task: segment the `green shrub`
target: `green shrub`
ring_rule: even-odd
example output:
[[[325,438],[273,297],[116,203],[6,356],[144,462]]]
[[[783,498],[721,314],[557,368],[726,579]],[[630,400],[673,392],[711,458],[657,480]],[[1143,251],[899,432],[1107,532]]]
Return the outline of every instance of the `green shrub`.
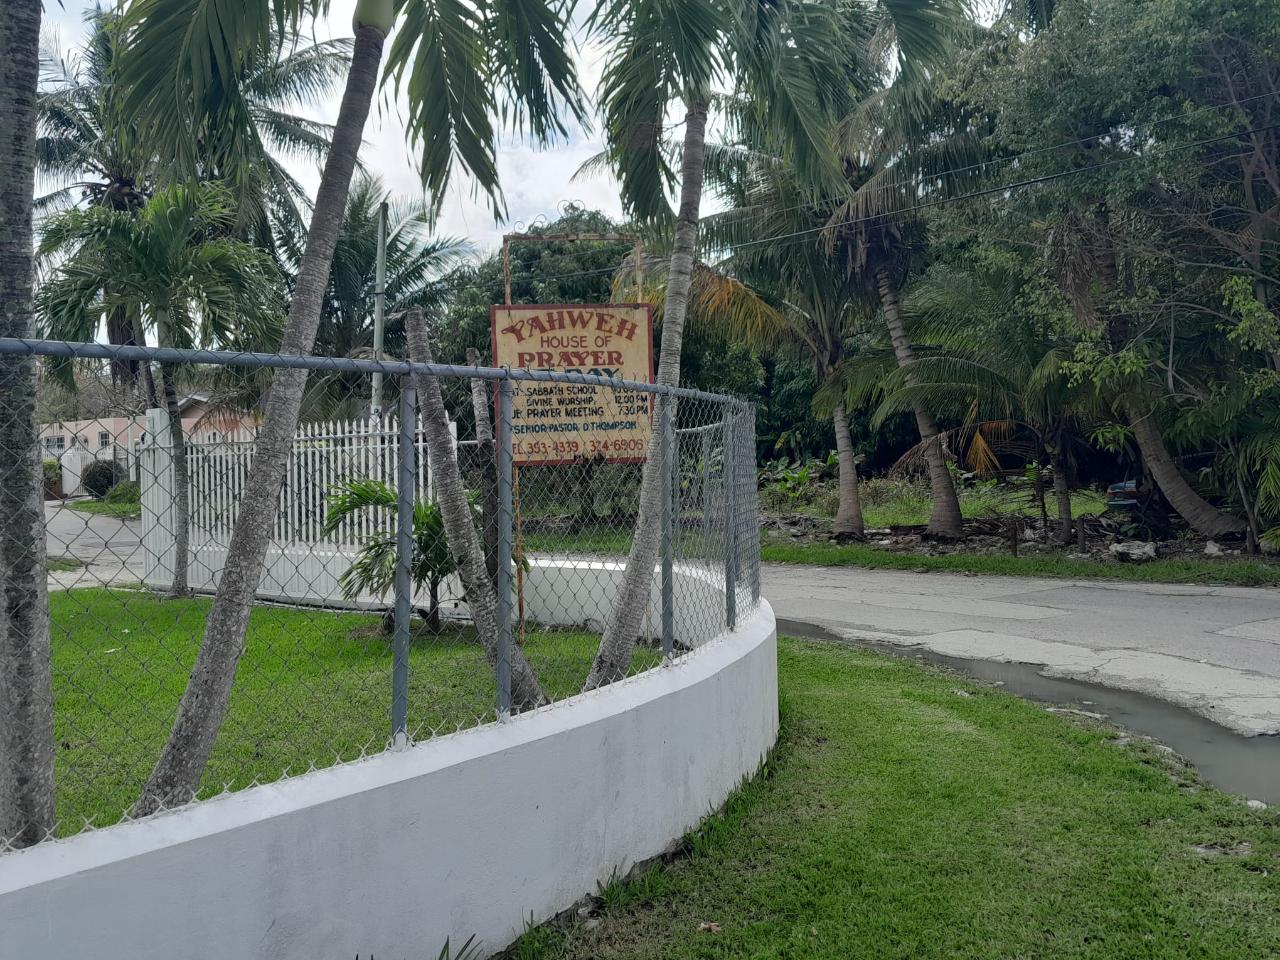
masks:
[[[42,462],[44,493],[46,499],[54,499],[62,497],[61,489],[62,471],[60,462],[56,459],[46,459]]]
[[[124,479],[124,470],[113,461],[95,461],[84,470],[81,478],[81,482],[86,492],[94,498],[101,499],[115,486]]]
[[[140,486],[138,481],[127,479],[119,482],[108,491],[102,498],[105,503],[118,504],[140,504]]]

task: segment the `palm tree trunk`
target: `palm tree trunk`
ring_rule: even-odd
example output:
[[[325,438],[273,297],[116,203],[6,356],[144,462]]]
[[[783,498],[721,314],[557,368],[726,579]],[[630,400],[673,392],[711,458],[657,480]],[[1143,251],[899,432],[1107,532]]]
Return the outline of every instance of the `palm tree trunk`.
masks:
[[[306,371],[281,369],[273,377],[250,471],[242,496],[218,590],[206,624],[205,634],[169,739],[133,811],[136,817],[191,800],[200,783],[226,709],[277,511],[281,486],[293,444],[306,381]],[[386,32],[362,25],[356,31],[352,61],[317,196],[280,352],[306,355],[313,347],[329,273],[365,123],[372,103]]]
[[[1247,528],[1244,522],[1219,510],[1208,503],[1190,486],[1168,452],[1152,411],[1142,411],[1134,402],[1126,402],[1125,409],[1135,439],[1147,468],[1174,510],[1196,531],[1209,537],[1242,532]]]
[[[36,417],[36,367],[32,357],[0,357],[0,639],[0,846],[24,847],[43,840],[55,827],[53,776],[53,726],[50,635],[47,598],[43,492]],[[0,337],[31,337],[34,328],[32,305],[34,274],[32,222],[34,183],[35,106],[42,0],[0,0],[0,164]]]
[[[498,570],[498,527],[497,516],[498,508],[495,440],[489,411],[488,388],[486,381],[474,377],[470,382],[471,397],[475,424],[477,445],[482,471],[482,508],[483,540],[486,570],[492,583],[496,583]],[[467,348],[467,363],[477,367],[480,362],[479,352],[474,348]]]
[[[590,690],[626,676],[649,601],[659,545],[659,527],[662,480],[659,431],[652,431],[641,481],[637,520],[632,545],[616,602],[583,689]],[[706,102],[695,101],[687,107],[683,144],[681,192],[666,290],[657,383],[679,386],[683,336],[698,236],[705,153]],[[661,422],[664,404],[675,400],[658,396],[655,422]]]
[[[832,529],[836,536],[861,538],[864,534],[864,521],[861,509],[856,461],[849,429],[848,418],[843,403],[835,405],[832,416],[836,442],[838,466],[838,508]]]
[[[947,466],[936,421],[920,402],[916,401],[913,406],[930,478],[932,509],[927,531],[935,536],[957,539],[963,534],[963,521],[953,480]],[[898,365],[901,369],[908,369],[914,361],[914,353],[902,319],[899,300],[888,269],[882,265],[876,272],[882,306]],[[914,383],[913,377],[908,372],[907,383]]]
[[[1066,459],[1056,447],[1050,454],[1053,477],[1053,486],[1057,509],[1058,524],[1057,539],[1064,544],[1070,541],[1073,530],[1072,503]]]
[[[161,377],[169,423],[174,474],[175,528],[172,532],[175,540],[173,574],[169,596],[176,598],[190,596],[190,591],[188,583],[190,514],[189,467],[184,433],[181,422],[181,413],[176,388],[174,364],[161,364]]]
[[[429,466],[451,555],[458,569],[473,622],[490,666],[495,668],[498,661],[496,595],[493,581],[489,579],[481,546],[473,523],[466,489],[463,483],[437,377],[416,372],[414,381],[417,391],[421,422],[428,449]],[[530,709],[547,702],[533,669],[513,643],[510,652],[512,705],[517,711]],[[421,310],[414,310],[404,319],[411,361],[420,365],[434,362]]]

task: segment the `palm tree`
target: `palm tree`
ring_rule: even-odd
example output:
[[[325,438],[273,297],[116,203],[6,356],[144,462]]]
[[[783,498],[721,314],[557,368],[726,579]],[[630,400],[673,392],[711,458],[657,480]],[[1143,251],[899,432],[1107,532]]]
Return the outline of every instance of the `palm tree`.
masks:
[[[592,27],[606,38],[611,50],[599,93],[604,109],[607,159],[620,180],[624,204],[637,218],[667,225],[674,219],[665,195],[677,178],[663,134],[667,112],[676,101],[683,112],[683,132],[679,155],[679,194],[666,287],[657,383],[678,386],[685,324],[696,254],[705,168],[707,120],[718,82],[733,83],[750,108],[733,114],[741,124],[766,128],[788,149],[790,158],[816,183],[831,185],[836,173],[826,139],[827,121],[837,115],[846,89],[840,55],[846,52],[844,23],[833,5],[815,0],[728,0],[719,4],[702,0],[675,4],[646,0],[605,0],[593,14]],[[585,685],[587,690],[626,676],[648,601],[658,546],[658,519],[661,482],[655,432],[642,476],[636,530],[619,595]],[[658,397],[659,416],[667,399]]]
[[[78,52],[68,60],[60,51],[44,52],[38,108],[37,171],[46,191],[36,198],[36,210],[47,214],[82,202],[119,211],[134,212],[143,206],[164,172],[156,150],[124,112],[121,72],[123,19],[120,14],[96,8],[85,13],[91,31]],[[349,63],[349,41],[337,40],[302,47],[292,36],[246,65],[237,91],[251,128],[246,138],[253,146],[237,161],[201,154],[196,173],[202,179],[220,179],[235,192],[236,232],[268,249],[273,249],[273,225],[288,236],[305,234],[304,212],[310,201],[277,156],[321,157],[329,144],[330,127],[293,113],[295,107],[313,105],[329,91]],[[106,332],[109,343],[131,345],[144,343],[139,318],[122,305],[109,314]],[[113,364],[113,375],[135,382],[137,363]],[[143,365],[151,404],[158,402],[148,366]]]
[[[395,202],[378,178],[360,172],[353,182],[332,264],[316,340],[316,352],[331,356],[372,356],[374,341],[373,318],[376,287],[376,265],[379,207],[388,204],[385,289],[387,322],[384,350],[390,356],[405,356],[404,314],[409,308],[440,309],[451,287],[441,276],[471,252],[470,244],[454,238],[430,236],[431,210],[422,202]],[[364,378],[340,374],[319,376],[309,388],[305,407],[309,417],[319,408],[325,410],[352,398]],[[286,235],[282,244],[287,264],[296,265],[302,259],[302,236]]]
[[[703,220],[703,242],[709,249],[734,251],[714,264],[699,264],[694,270],[688,309],[691,323],[764,349],[780,349],[800,355],[812,365],[819,390],[813,399],[832,423],[837,454],[839,502],[831,532],[840,537],[860,537],[865,532],[846,398],[838,391],[822,389],[841,374],[849,341],[863,322],[865,313],[851,293],[849,277],[842,264],[816,235],[832,215],[834,204],[815,199],[784,160],[770,156],[759,146],[740,152],[733,164],[718,165],[709,177],[730,207]],[[654,289],[646,292],[661,309],[666,307],[658,281],[664,278],[670,262],[661,260],[645,264],[645,276]]]
[[[495,114],[542,142],[564,131],[560,110],[583,116],[581,98],[565,45],[566,13],[561,4],[538,0],[476,5],[427,1],[397,4],[392,0],[358,0],[354,20],[355,40],[346,85],[318,190],[281,345],[282,353],[306,354],[313,350],[334,254],[363,131],[375,91],[385,40],[399,18],[403,25],[390,51],[388,73],[407,95],[411,138],[422,152],[421,173],[434,205],[441,203],[456,158],[498,205]],[[326,8],[322,0],[255,0],[211,6],[201,0],[136,0],[125,14],[131,40],[127,78],[127,110],[180,165],[195,166],[194,143],[219,144],[214,155],[242,155],[244,116],[234,110],[236,83],[244,67],[271,49],[274,23],[296,31],[303,19]],[[273,377],[255,455],[205,635],[169,740],[134,810],[139,815],[189,800],[199,784],[227,705],[261,573],[278,497],[301,410],[306,371],[280,369]]]
[[[411,580],[415,588],[427,587],[429,600],[425,623],[432,632],[440,631],[440,588],[445,579],[456,571],[456,565],[450,553],[439,506],[428,502],[416,500],[413,506]],[[340,578],[344,596],[353,599],[367,592],[384,599],[394,584],[398,545],[396,531],[389,525],[365,538],[352,565]],[[331,491],[324,526],[324,534],[334,534],[349,517],[362,512],[377,512],[394,519],[398,506],[397,492],[384,482],[370,479],[355,479],[340,484]],[[384,631],[389,623],[384,617]]]
[[[39,253],[44,256],[60,255],[64,258],[37,297],[48,337],[77,341],[94,340],[102,316],[123,307],[152,330],[160,347],[225,345],[238,341],[262,341],[276,319],[276,274],[269,257],[254,246],[228,236],[237,219],[232,197],[217,184],[181,184],[157,191],[139,212],[120,211],[103,206],[69,210],[46,221]],[[160,364],[164,398],[169,418],[175,477],[175,554],[171,594],[180,597],[188,594],[189,488],[185,439],[181,423],[175,364]]]
[[[896,361],[908,382],[917,357],[901,306],[901,292],[927,236],[922,218],[913,210],[922,196],[922,183],[940,182],[953,189],[959,178],[939,174],[958,158],[982,153],[983,147],[969,129],[969,118],[935,93],[928,75],[917,69],[903,69],[893,80],[870,93],[841,123],[839,148],[850,196],[834,213],[827,226],[828,240],[869,302],[876,305],[886,326]],[[932,505],[927,531],[934,536],[955,539],[962,535],[962,515],[934,412],[918,399],[912,407],[930,480]]]
[[[963,267],[943,261],[933,266],[908,291],[903,305],[925,351],[908,369],[898,368],[877,385],[883,399],[871,422],[876,426],[891,415],[912,410],[918,405],[948,412],[964,424],[960,440],[968,442],[970,466],[977,470],[997,468],[1000,447],[1011,448],[1032,460],[1050,463],[1058,516],[1058,540],[1068,541],[1073,528],[1070,480],[1074,448],[1078,447],[1082,424],[1102,414],[1094,392],[1073,380],[1065,368],[1076,343],[1059,311],[1040,316],[1029,305],[1047,299],[1036,295],[1035,264],[1028,261],[1016,267],[980,264],[980,252],[969,250]],[[1029,439],[1011,442],[1011,431]]]
[[[43,498],[36,417],[36,368],[31,357],[0,357],[0,451],[0,590],[6,599],[0,612],[0,787],[0,846],[24,847],[43,840],[55,827],[53,764],[54,757],[51,652],[47,602]],[[35,270],[32,227],[41,0],[0,0],[0,205],[0,337],[31,337],[34,328],[32,302]]]

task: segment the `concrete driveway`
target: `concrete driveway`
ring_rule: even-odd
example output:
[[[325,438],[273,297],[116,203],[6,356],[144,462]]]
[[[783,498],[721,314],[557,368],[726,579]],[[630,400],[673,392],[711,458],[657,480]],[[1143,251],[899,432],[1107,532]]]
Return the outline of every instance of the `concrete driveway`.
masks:
[[[89,587],[117,583],[138,583],[142,577],[144,562],[141,540],[142,521],[128,521],[76,511],[58,501],[46,501],[46,535],[48,556],[73,558],[85,565],[80,569],[66,572],[54,571],[49,574],[49,588]]]
[[[816,625],[840,636],[924,648],[948,656],[1043,665],[1042,673],[1143,692],[1187,707],[1224,726],[1247,735],[1280,733],[1280,589],[1073,581],[816,567],[765,565],[762,589],[780,619]]]

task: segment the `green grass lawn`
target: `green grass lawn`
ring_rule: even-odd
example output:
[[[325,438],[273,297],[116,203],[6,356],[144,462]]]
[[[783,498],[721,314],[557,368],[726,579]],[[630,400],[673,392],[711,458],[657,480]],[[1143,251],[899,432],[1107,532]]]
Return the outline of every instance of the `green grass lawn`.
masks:
[[[57,800],[62,833],[75,833],[89,817],[99,826],[117,821],[137,796],[166,739],[191,668],[210,604],[208,599],[170,600],[147,593],[93,589],[52,592],[50,598],[53,643]],[[378,616],[260,606],[253,613],[231,700],[202,788],[203,795],[279,778],[286,770],[296,773],[383,749],[389,736],[392,657],[388,641],[377,633]],[[493,718],[496,692],[492,674],[471,631],[451,627],[441,636],[418,635],[410,652],[409,726],[416,739]],[[597,635],[568,631],[532,631],[524,647],[549,696],[564,697],[579,691],[599,641]],[[640,670],[660,659],[653,651],[639,649],[634,666]]]
[[[1057,578],[1105,578],[1139,582],[1196,583],[1247,586],[1280,586],[1280,563],[1256,558],[1188,559],[1160,559],[1139,564],[1070,559],[1062,554],[1024,554],[1020,556],[960,553],[932,556],[893,552],[867,544],[797,543],[779,538],[765,541],[762,547],[762,560],[773,563],[865,567],[869,568]]]
[[[101,500],[82,500],[69,502],[67,506],[76,511],[112,517],[123,520],[141,520],[141,503],[128,501],[118,502],[112,502]]]
[[[534,928],[507,954],[522,960],[781,958],[786,960],[1059,958],[1253,960],[1280,955],[1280,812],[1253,812],[1148,746],[1119,746],[1106,730],[1086,728],[996,689],[977,686],[907,661],[821,644],[784,639],[780,649],[784,733],[767,769],[688,839],[688,856],[602,891],[599,927]]]

